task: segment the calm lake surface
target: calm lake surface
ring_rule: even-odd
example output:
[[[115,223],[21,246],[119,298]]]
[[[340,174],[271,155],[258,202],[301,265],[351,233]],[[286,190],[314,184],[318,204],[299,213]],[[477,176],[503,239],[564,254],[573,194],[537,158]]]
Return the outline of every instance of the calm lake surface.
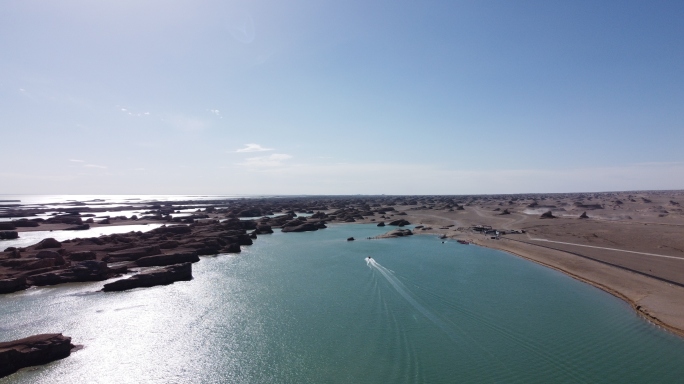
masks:
[[[61,332],[86,347],[65,359],[0,379],[0,383],[139,383],[449,383],[460,382],[553,383],[682,382],[684,375],[684,340],[640,319],[625,302],[562,274],[499,251],[438,240],[428,236],[379,240],[364,240],[386,231],[371,225],[335,225],[317,232],[264,235],[240,254],[205,257],[193,266],[194,280],[161,287],[110,293],[97,292],[104,283],[71,284],[30,290],[0,297],[0,340],[10,340],[38,333]],[[369,263],[364,258],[370,254],[375,260]],[[346,242],[351,235],[358,240]]]

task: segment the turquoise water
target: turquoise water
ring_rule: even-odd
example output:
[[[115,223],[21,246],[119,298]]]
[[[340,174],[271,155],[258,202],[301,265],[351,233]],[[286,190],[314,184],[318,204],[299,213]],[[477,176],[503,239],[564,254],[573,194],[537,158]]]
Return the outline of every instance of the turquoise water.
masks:
[[[0,339],[5,340],[42,332],[62,332],[86,347],[66,359],[0,379],[0,383],[188,382],[275,383],[357,383],[552,382],[556,383],[681,382],[684,375],[684,341],[637,317],[627,304],[595,288],[548,269],[498,251],[438,240],[428,236],[379,240],[363,240],[385,231],[372,225],[335,225],[319,232],[264,235],[240,254],[205,258],[194,265],[194,281],[121,293],[97,293],[103,282],[42,288],[0,297]],[[375,262],[366,263],[365,256],[373,255]],[[357,241],[345,241],[352,235]]]

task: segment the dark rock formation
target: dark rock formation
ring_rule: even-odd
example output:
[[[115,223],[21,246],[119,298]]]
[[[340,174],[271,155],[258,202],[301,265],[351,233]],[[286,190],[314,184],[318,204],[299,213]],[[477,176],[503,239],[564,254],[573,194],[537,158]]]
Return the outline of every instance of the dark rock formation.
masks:
[[[248,209],[238,212],[237,215],[239,217],[257,217],[262,216],[262,210],[258,208],[250,208],[252,209]]]
[[[37,253],[35,257],[38,259],[54,259],[54,265],[63,265],[65,264],[65,260],[62,255],[55,251],[49,250],[42,250]]]
[[[502,215],[509,215],[510,213],[511,212],[507,209],[505,209],[499,214]]]
[[[553,212],[549,210],[541,215],[540,218],[544,219],[549,218],[557,218],[551,213]]]
[[[579,217],[581,219],[587,219],[589,218],[586,213],[586,211],[582,213]]]
[[[4,267],[8,267],[13,269],[22,271],[25,270],[31,270],[51,267],[55,265],[55,260],[47,258],[45,259],[39,259],[34,257],[32,258],[14,258],[6,260],[1,261],[0,264]]]
[[[600,209],[604,209],[604,207],[600,204],[584,204],[580,202],[575,202],[574,205],[579,208],[587,209],[592,210]]]
[[[411,225],[409,224],[411,223],[404,219],[398,219],[400,220],[395,220],[390,222],[388,225],[401,227],[407,225]]]
[[[70,337],[66,337],[61,334],[40,334],[17,340],[0,343],[0,378],[11,374],[22,368],[32,366],[45,364],[69,356],[73,347]]]
[[[0,240],[4,240],[17,239],[19,236],[17,231],[0,231]]]
[[[328,217],[328,215],[323,212],[319,211],[312,215],[311,218],[318,219],[327,219]]]
[[[187,234],[192,232],[191,226],[181,225],[172,225],[170,226],[166,226],[155,229],[149,232],[156,234]]]
[[[13,223],[9,222],[0,222],[0,230],[14,230],[17,228]]]
[[[151,256],[161,254],[160,246],[155,245],[149,246],[134,248],[127,249],[119,251],[109,253],[106,259],[107,263],[108,262],[133,261],[146,256]]]
[[[13,225],[18,228],[23,227],[38,227],[39,223],[38,222],[26,219],[22,219],[13,221],[12,222]]]
[[[274,232],[273,231],[271,226],[267,224],[259,223],[256,228],[257,234],[271,234]]]
[[[178,253],[159,255],[149,256],[143,257],[139,259],[134,262],[135,265],[141,267],[160,266],[164,266],[189,262],[190,263],[198,262],[200,260],[197,252],[178,252]]]
[[[379,227],[384,227],[385,225],[385,223],[383,222],[381,222],[376,225]]]
[[[77,261],[94,260],[96,259],[96,253],[92,251],[81,251],[79,252],[72,252],[72,253],[68,255],[68,258],[73,261]]]
[[[397,229],[384,234],[377,237],[380,238],[390,238],[403,237],[413,235],[412,231],[408,229]]]
[[[55,248],[61,248],[62,244],[58,241],[53,238],[46,238],[38,243],[35,247],[35,249],[40,250],[38,249]]]
[[[309,223],[307,222],[302,224],[293,226],[287,226],[283,227],[282,232],[296,232],[315,231],[319,229],[327,228],[323,222],[315,222]]]
[[[90,229],[90,225],[88,224],[80,224],[82,225],[77,225],[66,228],[63,230],[71,230],[75,231],[80,230],[86,230]]]
[[[187,281],[192,279],[192,270],[191,263],[183,263],[145,271],[126,279],[118,280],[111,283],[105,284],[102,290],[106,292],[109,291],[122,291],[142,287],[150,287],[160,285],[166,285],[171,284],[177,281]]]
[[[109,268],[105,262],[92,260],[77,263],[68,268],[55,270],[49,272],[32,275],[27,278],[28,282],[32,285],[38,286],[53,285],[64,283],[73,282],[100,281],[116,276],[125,271],[125,269],[117,269]],[[53,260],[51,259],[43,259],[46,260]]]
[[[178,241],[172,240],[170,241],[166,241],[160,244],[159,243],[159,248],[164,249],[171,249],[178,248],[180,244]]]
[[[221,246],[219,245],[208,245],[197,249],[196,252],[197,254],[202,256],[215,255],[219,254],[221,251]]]
[[[0,279],[0,293],[10,293],[22,290],[28,288],[25,277],[14,277],[16,278]]]
[[[52,217],[44,221],[46,223],[52,224],[59,223],[74,225],[79,225],[83,224],[83,221],[81,217],[77,215],[73,215],[69,214],[70,215],[61,215]]]
[[[354,237],[351,237],[347,238],[347,241],[354,241],[355,240]]]
[[[225,247],[224,247],[222,251],[228,253],[239,253],[241,252],[240,245],[237,243],[232,243]]]

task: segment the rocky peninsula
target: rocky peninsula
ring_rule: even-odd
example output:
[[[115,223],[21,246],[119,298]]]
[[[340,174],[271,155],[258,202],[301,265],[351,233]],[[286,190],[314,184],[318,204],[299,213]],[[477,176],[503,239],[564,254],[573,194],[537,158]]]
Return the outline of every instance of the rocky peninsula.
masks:
[[[45,364],[62,358],[68,357],[75,346],[71,344],[71,338],[63,336],[62,334],[40,334],[21,339],[7,342],[0,342],[0,377],[7,376],[22,368],[32,366]]]

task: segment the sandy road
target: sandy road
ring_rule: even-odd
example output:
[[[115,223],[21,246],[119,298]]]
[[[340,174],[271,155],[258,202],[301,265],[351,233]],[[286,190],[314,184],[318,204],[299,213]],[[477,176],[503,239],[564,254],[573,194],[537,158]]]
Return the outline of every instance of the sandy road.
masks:
[[[591,248],[605,250],[615,251],[636,254],[663,258],[684,260],[684,257],[679,257],[656,254],[619,249],[613,248],[594,246],[575,243],[563,242],[544,239],[538,238],[529,238],[529,240],[534,241],[539,241],[555,243],[575,246]]]

